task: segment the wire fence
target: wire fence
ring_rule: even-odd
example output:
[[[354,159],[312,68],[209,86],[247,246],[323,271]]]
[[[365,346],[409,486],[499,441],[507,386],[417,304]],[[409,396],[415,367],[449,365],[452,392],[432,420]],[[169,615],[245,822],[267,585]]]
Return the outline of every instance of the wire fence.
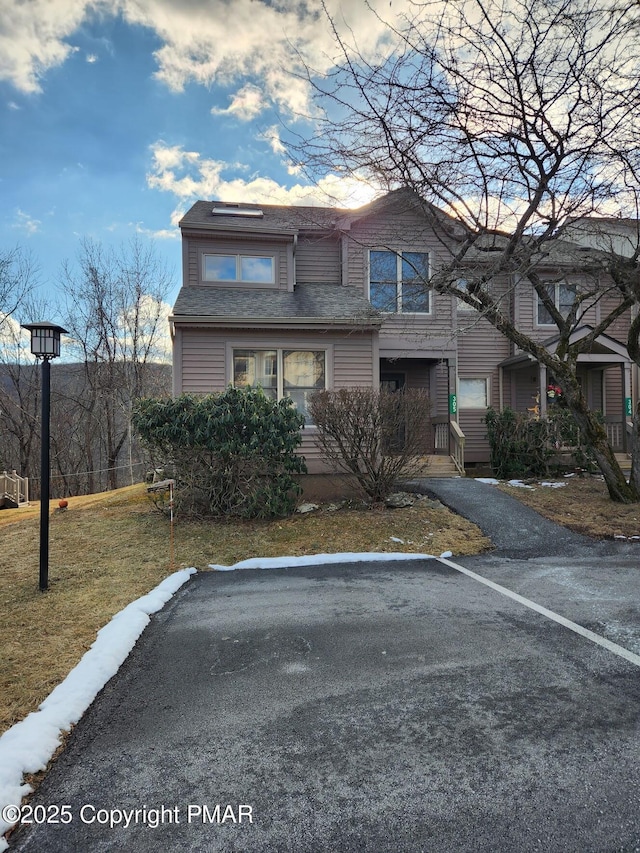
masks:
[[[149,463],[142,461],[138,461],[119,466],[97,469],[91,471],[71,472],[60,473],[56,474],[52,472],[50,475],[50,480],[59,479],[64,480],[84,476],[88,476],[113,472],[123,470],[131,470],[138,467],[149,468]],[[29,483],[40,483],[41,477],[37,476],[29,477]]]

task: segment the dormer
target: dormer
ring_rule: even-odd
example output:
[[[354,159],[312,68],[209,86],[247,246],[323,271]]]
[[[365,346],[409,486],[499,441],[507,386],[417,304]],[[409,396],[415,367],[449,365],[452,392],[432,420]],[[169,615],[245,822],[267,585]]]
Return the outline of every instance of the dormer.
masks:
[[[294,254],[297,231],[278,214],[279,208],[250,204],[215,202],[196,202],[180,222],[183,240],[184,286],[210,286],[248,290],[267,289],[292,291],[295,284],[295,263]]]

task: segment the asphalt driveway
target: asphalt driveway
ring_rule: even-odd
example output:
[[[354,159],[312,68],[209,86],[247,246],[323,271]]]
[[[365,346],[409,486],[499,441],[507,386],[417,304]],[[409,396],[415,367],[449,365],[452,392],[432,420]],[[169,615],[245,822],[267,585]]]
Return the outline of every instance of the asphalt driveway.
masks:
[[[112,851],[220,851],[316,853],[439,851],[640,851],[640,669],[635,664],[437,559],[400,563],[370,563],[197,575],[154,619],[123,667],[78,725],[68,747],[40,787],[35,804],[65,807],[66,823],[36,825],[12,838],[11,850],[53,853]],[[624,581],[633,577],[633,565],[623,566],[599,604],[597,568],[590,605],[586,587],[572,599],[559,574],[568,560],[555,558],[556,582],[552,555],[545,570],[535,562],[492,556],[474,561],[474,571],[501,574],[500,582],[524,583],[523,572],[532,565],[540,577],[525,592],[548,596],[547,607],[562,587],[567,618],[588,612],[614,621],[636,593]],[[575,567],[585,556],[573,551]],[[620,635],[621,646],[637,640]]]

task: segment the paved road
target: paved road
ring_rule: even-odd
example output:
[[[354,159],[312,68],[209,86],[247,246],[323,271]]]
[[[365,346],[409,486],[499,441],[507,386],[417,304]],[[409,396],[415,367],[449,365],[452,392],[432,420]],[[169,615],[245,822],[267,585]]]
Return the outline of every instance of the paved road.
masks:
[[[640,672],[637,666],[437,560],[418,560],[405,563],[377,563],[198,575],[154,619],[118,675],[108,685],[79,724],[69,746],[38,791],[37,804],[70,805],[70,824],[39,826],[14,840],[11,848],[22,853],[186,851],[262,853],[350,853],[552,851],[640,851]],[[465,562],[502,583],[520,585],[528,596],[545,595],[549,607],[561,591],[568,618],[590,612],[595,623],[616,620],[625,606],[635,607],[637,586],[623,588],[634,572],[630,564],[605,588],[595,565],[581,577],[576,554],[573,565],[549,558],[549,563],[491,557]],[[93,820],[137,808],[130,827],[101,825]],[[161,824],[153,829],[154,808],[163,808]]]

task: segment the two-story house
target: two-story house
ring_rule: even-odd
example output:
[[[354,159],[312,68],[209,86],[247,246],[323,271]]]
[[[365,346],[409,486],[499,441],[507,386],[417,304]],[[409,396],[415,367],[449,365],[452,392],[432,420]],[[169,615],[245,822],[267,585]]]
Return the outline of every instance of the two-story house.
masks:
[[[183,284],[170,319],[173,338],[174,394],[222,391],[229,385],[258,385],[275,397],[290,396],[303,413],[309,395],[320,388],[336,389],[354,386],[427,389],[432,401],[432,451],[455,456],[460,466],[488,462],[489,452],[483,420],[487,408],[509,405],[519,411],[546,406],[546,388],[552,378],[528,355],[515,351],[513,345],[469,306],[447,294],[425,289],[422,282],[447,259],[447,238],[424,215],[408,191],[398,190],[358,210],[197,201],[182,219]],[[625,400],[631,397],[631,363],[622,344],[625,318],[621,318],[608,336],[601,336],[589,355],[581,357],[580,371],[591,407],[602,410],[611,423],[610,432],[620,450],[624,445]],[[518,326],[540,340],[552,339],[555,327],[529,282],[508,281],[496,281]],[[311,473],[328,470],[315,443],[312,423],[304,431],[302,450]],[[555,283],[553,299],[561,308],[572,285]],[[582,319],[586,326],[595,324],[598,307]]]

